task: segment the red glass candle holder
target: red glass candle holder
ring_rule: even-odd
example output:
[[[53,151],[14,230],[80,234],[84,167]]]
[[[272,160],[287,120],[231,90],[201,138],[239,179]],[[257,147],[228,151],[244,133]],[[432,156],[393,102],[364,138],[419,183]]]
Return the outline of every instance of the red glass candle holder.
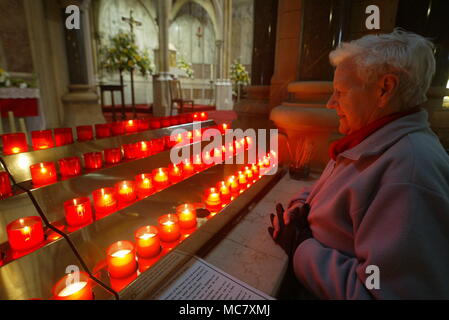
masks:
[[[138,131],[145,131],[150,129],[150,120],[148,119],[139,119],[138,126]]]
[[[222,206],[220,196],[220,191],[216,188],[210,188],[205,191],[204,197],[204,201],[206,205],[207,208],[211,211],[215,212],[221,209]]]
[[[9,223],[7,227],[8,240],[11,248],[16,251],[25,251],[30,250],[38,246],[44,242],[44,232],[42,222],[40,217],[36,216],[30,216],[24,218],[18,219]]]
[[[52,291],[54,300],[92,300],[94,299],[91,280],[88,274],[84,272],[77,273],[68,274],[58,281],[54,287]]]
[[[126,203],[134,201],[136,198],[135,186],[133,181],[122,181],[115,184],[116,191],[118,200],[121,203]]]
[[[236,196],[240,193],[240,187],[237,179],[235,176],[231,176],[227,178],[226,183],[229,188],[231,192],[231,195]]]
[[[170,135],[168,136],[163,137],[165,138],[165,146],[168,148],[173,148],[177,143],[176,138],[174,135],[173,138],[174,139],[176,140],[172,140],[172,136]]]
[[[173,214],[169,214],[159,217],[158,221],[159,227],[159,236],[161,241],[166,242],[174,242],[178,240],[181,234],[180,231],[179,220],[177,215]]]
[[[61,159],[58,160],[59,170],[60,172],[62,177],[67,177],[76,176],[80,174],[81,174],[81,162],[79,157],[70,157]]]
[[[0,199],[3,199],[8,197],[12,195],[12,191],[11,184],[8,173],[6,172],[0,172]]]
[[[138,123],[140,121],[136,120],[127,120],[125,123],[125,132],[128,133],[133,133],[138,132],[139,128]]]
[[[248,186],[248,181],[247,177],[245,173],[241,171],[240,170],[237,174],[238,183],[239,183],[240,190],[243,190],[247,188]]]
[[[197,224],[196,215],[196,211],[193,205],[189,204],[182,204],[176,208],[176,212],[178,216],[180,228],[185,229],[190,229],[195,228]]]
[[[205,112],[201,112],[199,115],[199,119],[202,121],[204,121],[208,120],[208,114]]]
[[[110,164],[116,164],[121,162],[122,152],[120,148],[108,148],[110,149],[106,149],[103,151],[104,155],[105,163]]]
[[[33,149],[36,150],[42,150],[54,147],[54,143],[53,139],[52,132],[51,130],[43,130],[41,131],[32,131],[31,133]]]
[[[176,183],[182,180],[183,180],[183,172],[181,166],[175,164],[171,164],[168,168],[169,176],[171,183]]]
[[[28,151],[28,147],[25,133],[19,132],[21,133],[14,133],[4,134],[2,135],[3,149],[3,153],[6,155],[10,155],[19,153],[26,152]]]
[[[151,140],[153,153],[157,153],[161,152],[165,150],[165,138],[159,138]]]
[[[161,128],[161,123],[160,118],[151,118],[149,121],[150,127],[152,130]]]
[[[184,124],[189,122],[189,117],[183,114],[178,116],[179,118],[179,120],[180,124]]]
[[[249,183],[251,183],[255,181],[255,177],[253,172],[250,167],[248,167],[248,166],[244,168],[244,173],[246,176]]]
[[[169,185],[169,181],[168,170],[165,168],[157,168],[159,169],[154,169],[152,172],[153,179],[153,183],[155,187],[155,188],[160,189],[167,187]]]
[[[193,160],[193,164],[196,171],[199,172],[205,169],[206,166],[205,165],[203,162],[201,155],[197,154],[195,154]]]
[[[150,141],[141,141],[136,143],[137,151],[137,157],[139,158],[143,158],[147,157],[151,155],[152,146],[152,142]]]
[[[73,199],[64,202],[65,218],[68,225],[72,227],[77,227],[86,225],[92,222],[93,220],[92,210],[90,200],[87,196]]]
[[[153,188],[152,175],[150,174],[140,174],[135,177],[135,185],[137,194],[139,198],[144,198],[150,195],[154,192]]]
[[[107,250],[107,265],[109,274],[111,278],[123,278],[133,275],[137,270],[137,266],[135,250],[134,245],[129,241],[118,241],[109,246]]]
[[[54,129],[54,134],[56,146],[61,146],[71,144],[74,142],[73,139],[73,133],[71,128],[58,128]]]
[[[259,175],[259,167],[257,165],[253,164],[252,163],[251,169],[253,172],[254,177],[257,179]]]
[[[103,167],[103,163],[102,154],[101,152],[93,152],[89,153],[86,153],[83,155],[84,159],[84,167],[89,170],[95,170],[99,169]]]
[[[201,121],[200,118],[199,113],[194,113],[192,117],[193,117],[193,121]]]
[[[30,166],[30,170],[33,184],[36,187],[38,187],[46,185],[53,183],[57,181],[57,174],[55,166],[55,164],[51,162],[45,162],[36,164]]]
[[[185,177],[188,177],[194,174],[195,173],[195,169],[193,164],[192,164],[190,160],[187,159],[183,161],[182,167],[183,173]]]
[[[135,240],[138,257],[148,259],[158,256],[161,250],[161,246],[158,234],[158,229],[154,226],[144,226],[135,231]]]
[[[103,188],[96,190],[92,193],[94,206],[96,213],[103,214],[109,214],[114,212],[117,206],[117,196],[114,188]]]
[[[161,127],[169,127],[171,125],[170,118],[168,117],[162,117],[161,119],[160,117]]]
[[[137,143],[133,143],[131,144],[126,144],[122,146],[123,150],[124,159],[129,160],[135,159],[138,158],[139,152],[139,147]]]
[[[110,137],[112,134],[111,130],[111,126],[108,124],[95,124],[95,126],[96,138],[98,139]]]
[[[220,194],[220,198],[221,202],[225,203],[229,203],[231,199],[231,191],[229,187],[225,181],[222,181],[217,184],[217,189],[219,190]]]
[[[77,140],[80,142],[90,141],[93,140],[93,127],[90,125],[87,125],[83,126],[78,126],[76,127],[77,135]]]
[[[180,121],[179,123],[179,117],[177,116],[172,116],[168,119],[170,120],[170,125],[172,126],[179,125]]]
[[[111,132],[113,136],[124,135],[125,133],[125,127],[126,123],[123,121],[116,121],[118,122],[113,122],[111,125]]]

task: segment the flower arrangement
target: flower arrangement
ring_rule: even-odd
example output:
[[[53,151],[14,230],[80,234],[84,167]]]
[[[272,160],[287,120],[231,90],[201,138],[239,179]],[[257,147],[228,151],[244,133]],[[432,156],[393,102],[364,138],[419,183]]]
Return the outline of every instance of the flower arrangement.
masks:
[[[37,87],[35,77],[32,78],[34,79],[28,80],[23,80],[25,79],[11,77],[8,72],[2,68],[0,68],[0,88],[7,88],[11,87],[18,88],[33,88]]]
[[[231,66],[231,80],[234,84],[235,85],[248,85],[250,81],[249,77],[249,73],[248,73],[243,65],[237,60],[235,60]]]
[[[186,61],[183,57],[180,57],[179,62],[178,60],[177,67],[181,70],[183,70],[186,74],[188,78],[193,79],[194,77],[194,72],[192,68],[192,65]]]
[[[148,52],[139,50],[132,35],[120,31],[118,34],[110,38],[110,44],[107,46],[100,47],[100,68],[105,70],[110,73],[118,71],[129,71],[138,69],[143,76],[151,75],[154,71],[154,68],[151,62]]]

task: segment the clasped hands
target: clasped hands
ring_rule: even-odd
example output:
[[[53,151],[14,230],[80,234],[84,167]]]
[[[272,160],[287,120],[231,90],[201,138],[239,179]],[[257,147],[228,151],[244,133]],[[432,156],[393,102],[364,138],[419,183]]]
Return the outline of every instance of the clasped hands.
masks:
[[[273,239],[286,253],[290,259],[292,259],[297,247],[304,241],[309,238],[312,238],[312,234],[307,219],[310,207],[307,203],[300,202],[292,205],[285,211],[283,207],[279,202],[276,206],[276,214],[270,214],[270,218],[272,226],[267,229]]]

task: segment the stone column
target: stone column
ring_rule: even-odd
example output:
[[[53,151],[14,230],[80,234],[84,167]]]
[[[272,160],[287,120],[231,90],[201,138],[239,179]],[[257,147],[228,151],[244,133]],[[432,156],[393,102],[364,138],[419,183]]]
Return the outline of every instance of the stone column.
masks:
[[[169,89],[170,81],[172,78],[169,72],[169,24],[170,26],[169,16],[171,8],[171,1],[163,0],[157,0],[157,18],[159,29],[159,52],[158,56],[159,62],[159,74],[153,77],[154,83],[153,115],[158,116],[167,116],[170,112],[170,93]]]
[[[106,122],[101,109],[98,103],[98,97],[94,83],[93,60],[92,55],[90,21],[89,11],[91,0],[75,1],[71,1],[61,1],[62,9],[62,18],[64,22],[67,16],[64,11],[67,5],[74,4],[80,7],[81,28],[79,30],[75,29],[66,29],[64,24],[64,33],[66,44],[66,50],[68,67],[70,83],[68,87],[69,91],[62,98],[64,105],[64,120],[63,125],[67,127],[75,127],[81,125],[86,125]]]

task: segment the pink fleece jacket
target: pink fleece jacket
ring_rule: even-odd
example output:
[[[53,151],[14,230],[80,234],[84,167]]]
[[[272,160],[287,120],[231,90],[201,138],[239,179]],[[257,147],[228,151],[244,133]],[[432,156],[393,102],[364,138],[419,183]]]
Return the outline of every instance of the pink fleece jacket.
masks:
[[[355,147],[340,154],[335,161],[330,161],[319,179],[310,190],[303,190],[297,198],[307,199],[311,207],[308,220],[314,237],[306,240],[297,248],[294,258],[295,273],[300,281],[319,297],[327,299],[423,299],[438,298],[449,299],[449,157],[428,125],[426,110],[393,121],[374,133]],[[368,265],[376,265],[380,271],[380,289],[367,289],[364,282],[370,274],[365,271]]]

